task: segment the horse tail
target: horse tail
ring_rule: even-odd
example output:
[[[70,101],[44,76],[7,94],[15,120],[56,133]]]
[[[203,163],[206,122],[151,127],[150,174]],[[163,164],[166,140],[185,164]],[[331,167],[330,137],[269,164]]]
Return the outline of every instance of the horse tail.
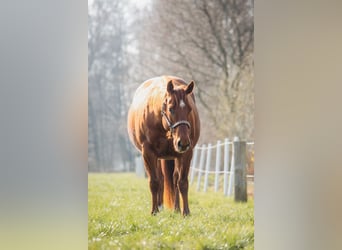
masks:
[[[161,165],[164,177],[164,181],[163,200],[164,206],[170,209],[174,209],[174,201],[175,193],[173,181],[174,166],[175,166],[174,160],[161,160]]]

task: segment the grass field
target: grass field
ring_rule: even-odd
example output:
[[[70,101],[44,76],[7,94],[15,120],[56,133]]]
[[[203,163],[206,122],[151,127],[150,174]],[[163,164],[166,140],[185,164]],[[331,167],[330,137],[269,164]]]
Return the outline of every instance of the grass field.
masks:
[[[150,216],[151,202],[151,197],[148,187],[147,179],[137,177],[133,174],[88,174],[88,249],[95,249],[253,249],[254,239],[254,203],[251,199],[246,203],[236,203],[230,198],[224,197],[222,192],[215,193],[211,192],[204,193],[195,191],[195,185],[191,186],[189,192],[189,203],[191,216],[184,218],[181,215],[165,209],[155,216]]]

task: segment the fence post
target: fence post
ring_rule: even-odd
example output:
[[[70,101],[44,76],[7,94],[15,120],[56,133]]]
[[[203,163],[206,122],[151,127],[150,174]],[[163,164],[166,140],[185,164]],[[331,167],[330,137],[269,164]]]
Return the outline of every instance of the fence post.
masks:
[[[229,181],[228,192],[228,196],[232,196],[233,191],[233,187],[235,172],[235,155],[234,153],[236,149],[235,148],[233,143],[232,145],[232,156],[231,163],[229,171]],[[234,142],[237,141],[238,141],[238,137],[234,137]]]
[[[220,143],[222,142],[218,141],[217,142],[216,152],[215,173],[216,171],[215,176],[215,192],[217,192],[219,188],[219,178],[220,164],[221,156]]]
[[[234,173],[235,177],[234,184],[234,199],[235,201],[239,201],[246,202],[247,200],[247,190],[246,169],[246,142],[244,141],[240,141],[237,139],[238,140],[234,140]]]
[[[200,161],[198,175],[197,186],[196,190],[199,191],[200,189],[200,181],[202,173],[204,162],[204,156],[206,147],[205,144],[202,147],[201,155],[200,157]]]
[[[197,164],[198,152],[199,150],[196,146],[194,149],[194,155],[191,166],[192,166],[191,169],[191,171],[190,184],[194,183],[193,182],[195,170]]]
[[[211,157],[211,148],[212,150],[211,144],[208,144],[207,152],[206,167],[205,177],[204,184],[204,190],[202,191],[206,192],[207,191],[208,181],[208,177],[210,169]]]
[[[224,182],[223,186],[224,188],[224,194],[226,197],[227,193],[227,187],[228,175],[229,153],[229,139],[227,138],[225,139],[224,148]]]

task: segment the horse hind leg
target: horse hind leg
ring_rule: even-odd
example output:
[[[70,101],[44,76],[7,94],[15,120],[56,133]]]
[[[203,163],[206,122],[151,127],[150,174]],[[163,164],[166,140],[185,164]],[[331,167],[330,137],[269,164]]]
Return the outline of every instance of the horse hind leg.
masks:
[[[164,181],[163,190],[163,202],[165,207],[169,209],[174,209],[175,201],[175,193],[174,178],[173,178],[175,166],[174,164],[174,160],[161,160],[161,167]]]

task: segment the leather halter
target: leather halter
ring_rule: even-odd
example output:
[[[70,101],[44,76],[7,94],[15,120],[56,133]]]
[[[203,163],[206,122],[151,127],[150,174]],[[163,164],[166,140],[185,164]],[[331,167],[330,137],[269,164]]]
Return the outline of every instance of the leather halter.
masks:
[[[163,107],[163,108],[161,112],[162,117],[164,117],[170,130],[171,134],[173,134],[175,128],[181,125],[187,125],[190,130],[191,126],[189,122],[185,120],[182,120],[177,122],[173,124],[172,123],[168,117],[167,116],[165,110],[165,106],[166,106],[164,102]]]

